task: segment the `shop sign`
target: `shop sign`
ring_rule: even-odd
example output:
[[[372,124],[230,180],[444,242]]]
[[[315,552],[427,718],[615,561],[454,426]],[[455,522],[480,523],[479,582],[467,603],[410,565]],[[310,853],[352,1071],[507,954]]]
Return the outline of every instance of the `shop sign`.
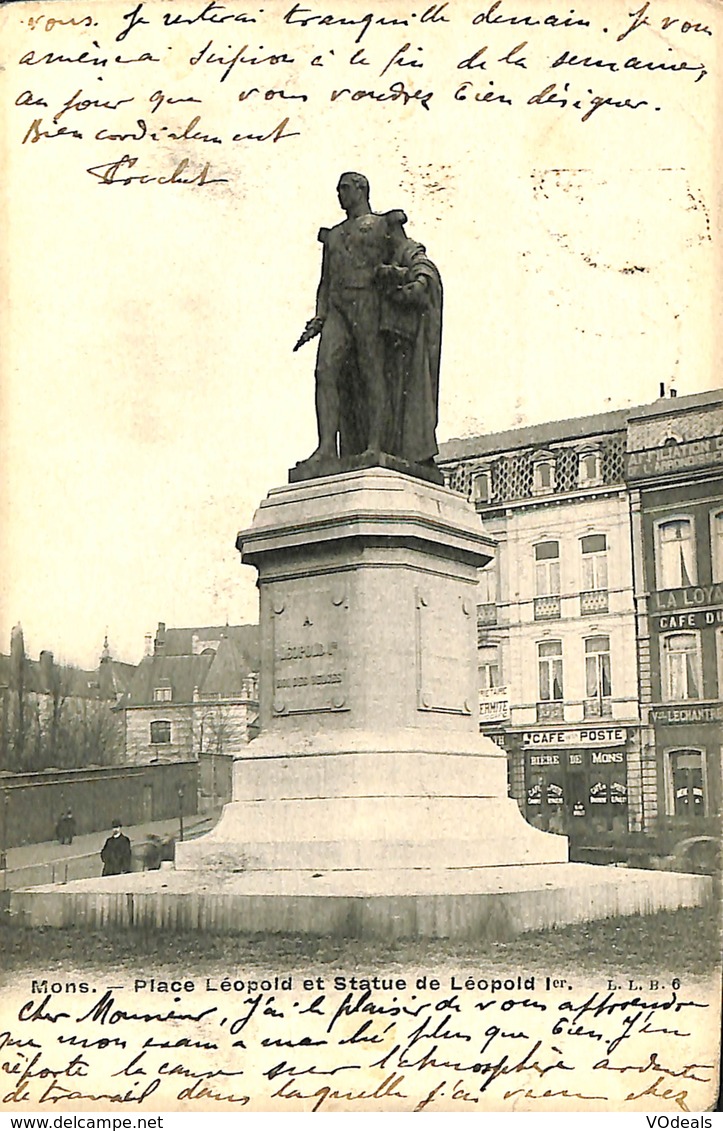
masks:
[[[533,754],[529,755],[529,763],[531,767],[550,766],[559,766],[561,763],[561,755],[557,753],[547,753],[543,754]]]
[[[590,805],[610,804],[615,805],[623,805],[627,804],[627,789],[625,783],[613,780],[609,782],[605,780],[597,780],[591,785],[589,793]]]
[[[590,759],[592,765],[611,764],[623,764],[625,761],[625,754],[621,751],[603,751],[601,752],[591,752]]]
[[[671,613],[667,614],[657,614],[658,627],[659,631],[689,629],[698,629],[723,625],[723,608],[713,610]]]
[[[709,585],[701,585],[658,591],[653,594],[651,613],[656,616],[665,612],[684,611],[692,611],[703,606],[710,607],[715,610],[723,607],[723,584],[718,583]],[[712,621],[707,623],[716,623]]]
[[[653,723],[674,724],[690,724],[723,721],[723,704],[654,708],[650,708],[650,719]]]
[[[536,747],[555,748],[573,746],[584,746],[617,745],[624,744],[627,740],[627,729],[623,727],[612,727],[599,726],[579,729],[555,730],[533,730],[523,732],[523,747]]]
[[[527,763],[530,769],[537,770],[542,768],[566,766],[573,769],[590,766],[625,765],[626,761],[626,755],[624,750],[603,749],[602,750],[557,752],[549,752],[539,753],[528,750],[527,755]]]
[[[636,479],[682,471],[686,469],[723,464],[723,436],[719,435],[635,452],[631,452],[626,455],[626,477]]]

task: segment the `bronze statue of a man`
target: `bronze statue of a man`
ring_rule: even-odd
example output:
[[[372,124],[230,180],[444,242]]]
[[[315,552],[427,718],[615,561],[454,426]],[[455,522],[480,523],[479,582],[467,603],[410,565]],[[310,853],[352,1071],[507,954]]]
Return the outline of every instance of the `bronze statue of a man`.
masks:
[[[441,313],[441,283],[435,267],[423,254],[425,250],[404,235],[405,214],[398,210],[380,214],[370,211],[368,180],[360,173],[346,172],[340,178],[336,192],[347,219],[331,229],[322,228],[318,235],[324,251],[315,317],[309,321],[295,349],[320,334],[316,368],[316,409],[319,445],[303,466],[325,473],[330,461],[359,454],[376,460],[384,452],[412,462],[430,462],[437,450],[434,431],[436,425]]]

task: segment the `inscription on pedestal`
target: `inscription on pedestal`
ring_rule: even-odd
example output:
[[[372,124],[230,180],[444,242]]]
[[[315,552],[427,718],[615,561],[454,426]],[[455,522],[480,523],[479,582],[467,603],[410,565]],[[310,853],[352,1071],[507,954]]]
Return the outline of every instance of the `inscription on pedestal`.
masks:
[[[276,594],[273,603],[273,660],[274,682],[273,715],[280,716],[347,710],[348,602],[345,589],[328,587],[317,591],[295,592],[292,588]]]
[[[472,715],[472,705],[465,695],[467,678],[472,607],[471,603],[460,595],[451,597],[417,591],[416,604],[417,704],[419,710],[464,715]]]

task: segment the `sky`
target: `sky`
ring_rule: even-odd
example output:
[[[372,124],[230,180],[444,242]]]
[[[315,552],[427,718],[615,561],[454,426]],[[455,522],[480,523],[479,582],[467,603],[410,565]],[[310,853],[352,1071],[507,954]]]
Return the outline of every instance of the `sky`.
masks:
[[[313,311],[320,261],[317,229],[342,220],[335,194],[336,179],[349,168],[368,174],[375,210],[405,209],[409,234],[424,243],[440,270],[445,290],[439,441],[655,400],[661,380],[684,394],[714,387],[716,311],[713,303],[717,206],[712,157],[712,86],[694,82],[665,87],[665,113],[642,119],[609,115],[582,125],[578,117],[456,106],[450,101],[428,116],[419,106],[349,105],[298,113],[304,136],[219,157],[229,184],[198,189],[98,185],[74,140],[19,144],[34,110],[10,105],[31,79],[16,65],[28,28],[10,27],[18,43],[4,78],[8,177],[3,209],[10,226],[3,268],[2,431],[3,468],[0,651],[8,652],[11,626],[21,621],[30,656],[47,647],[61,660],[94,667],[106,633],[114,657],[136,663],[159,620],[177,627],[256,621],[255,571],[240,564],[234,541],[268,491],[285,483],[288,469],[316,446],[313,395],[314,344],[292,354],[293,344]],[[193,74],[208,123],[245,115],[211,77]],[[48,98],[66,96],[73,81],[48,69],[31,80]],[[462,34],[451,28],[440,50],[458,59]]]

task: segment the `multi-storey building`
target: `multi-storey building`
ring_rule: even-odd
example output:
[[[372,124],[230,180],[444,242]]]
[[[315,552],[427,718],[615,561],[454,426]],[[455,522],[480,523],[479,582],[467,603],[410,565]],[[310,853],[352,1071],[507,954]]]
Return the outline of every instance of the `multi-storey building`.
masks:
[[[189,759],[207,753],[225,755],[237,753],[253,735],[258,712],[258,674],[259,654],[258,625],[249,625],[203,628],[173,629],[159,623],[152,650],[138,665],[127,696],[123,701],[125,724],[125,749],[128,762],[142,762],[154,758]]]
[[[679,835],[712,832],[721,803],[721,748],[723,728],[723,389],[660,402],[629,412],[627,470],[630,489],[635,570],[644,773],[643,801],[646,827],[671,828]]]
[[[672,833],[674,838],[713,831],[720,808],[723,664],[723,390],[683,397],[664,397],[650,405],[450,442],[443,446],[439,462],[448,484],[472,500],[488,532],[499,540],[496,561],[481,574],[478,613],[480,728],[508,751],[509,789],[532,824],[568,833],[574,842],[596,844],[627,832]]]
[[[613,832],[642,827],[642,778],[629,509],[624,473],[627,413],[619,411],[451,442],[443,446],[440,462],[447,483],[473,501],[487,531],[499,542],[496,562],[481,575],[478,623],[481,728],[508,750],[509,787],[529,821],[543,828],[567,832],[574,840],[596,842]]]

